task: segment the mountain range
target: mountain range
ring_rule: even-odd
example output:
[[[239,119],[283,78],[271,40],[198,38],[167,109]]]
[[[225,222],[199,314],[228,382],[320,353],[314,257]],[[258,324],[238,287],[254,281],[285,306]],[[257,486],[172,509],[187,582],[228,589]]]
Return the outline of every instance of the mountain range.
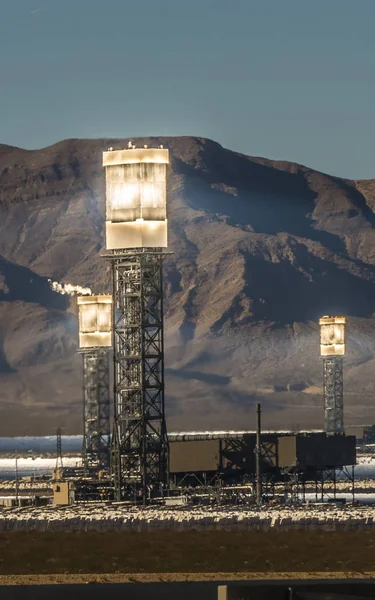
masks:
[[[318,317],[331,313],[348,316],[345,368],[345,419],[347,424],[373,423],[375,352],[375,180],[356,181],[337,178],[293,163],[246,156],[226,149],[212,140],[194,137],[156,137],[135,139],[136,144],[163,145],[170,149],[171,159],[168,188],[169,246],[173,253],[165,263],[166,359],[167,418],[170,430],[248,429],[255,425],[255,402],[262,403],[264,427],[319,427],[323,426],[322,366],[319,354]],[[77,312],[75,299],[52,291],[48,279],[92,288],[94,293],[110,293],[110,265],[100,255],[105,246],[104,231],[105,200],[102,152],[109,147],[125,148],[129,139],[69,139],[38,151],[0,145],[0,435],[47,435],[60,426],[68,434],[80,433],[82,426],[82,358],[77,352]]]

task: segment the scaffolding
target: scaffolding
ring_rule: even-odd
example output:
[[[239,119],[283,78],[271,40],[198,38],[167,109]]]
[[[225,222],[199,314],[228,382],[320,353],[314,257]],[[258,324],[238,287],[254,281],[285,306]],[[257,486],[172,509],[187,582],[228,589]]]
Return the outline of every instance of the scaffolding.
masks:
[[[325,356],[323,359],[323,374],[324,396],[324,409],[325,431],[329,433],[340,433],[344,432],[343,397],[343,358],[340,356]]]
[[[309,494],[317,502],[345,501],[344,496],[348,495],[353,504],[355,500],[355,486],[354,465],[349,466],[340,466],[310,469],[306,470],[296,468],[282,469],[282,473],[284,477],[283,490],[285,500],[293,503],[306,502],[306,495]],[[338,484],[339,483],[347,482],[349,489],[347,494],[342,490]]]
[[[58,427],[56,433],[56,469],[61,468],[63,467],[62,446],[62,431],[60,427]]]
[[[114,478],[115,496],[117,500],[129,500],[145,504],[151,499],[162,494],[163,489],[168,486],[168,443],[165,417],[164,394],[163,286],[162,274],[163,261],[167,253],[158,248],[129,250],[111,254],[113,281],[113,320],[112,324],[114,361],[114,425],[112,445],[112,471]]]
[[[109,373],[109,361],[108,350],[101,348],[92,348],[81,350],[83,357],[83,380],[84,404],[83,408],[84,412],[83,419],[84,424],[83,447],[83,464],[86,469],[96,468],[99,469],[105,469],[109,467],[110,457],[110,406]]]

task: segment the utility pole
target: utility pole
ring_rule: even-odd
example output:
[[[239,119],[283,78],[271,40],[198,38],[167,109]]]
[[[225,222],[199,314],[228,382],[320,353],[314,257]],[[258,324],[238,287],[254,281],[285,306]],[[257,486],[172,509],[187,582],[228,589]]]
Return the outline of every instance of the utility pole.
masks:
[[[256,450],[255,448],[256,456],[256,503],[259,507],[262,503],[262,485],[261,462],[261,405],[258,403],[256,406],[257,425],[256,426]]]
[[[19,485],[18,466],[18,453],[16,454],[15,465],[16,484],[16,506],[20,505],[19,504]]]

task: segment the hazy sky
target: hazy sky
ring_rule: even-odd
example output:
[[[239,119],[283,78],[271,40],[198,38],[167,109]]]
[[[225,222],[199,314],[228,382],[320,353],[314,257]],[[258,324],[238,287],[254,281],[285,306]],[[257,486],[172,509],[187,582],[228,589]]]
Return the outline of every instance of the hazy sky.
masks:
[[[329,173],[352,178],[375,178],[375,0],[0,0],[0,142],[31,148],[42,147],[68,137],[128,137],[140,135],[197,135],[211,138],[232,149],[252,155],[295,161]]]

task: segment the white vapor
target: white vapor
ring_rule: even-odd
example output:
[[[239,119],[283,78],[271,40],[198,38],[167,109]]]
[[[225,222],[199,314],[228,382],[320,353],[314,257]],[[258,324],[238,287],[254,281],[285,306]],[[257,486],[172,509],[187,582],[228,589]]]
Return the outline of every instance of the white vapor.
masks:
[[[86,288],[81,286],[76,286],[69,283],[67,284],[63,284],[58,282],[54,282],[50,279],[48,279],[52,290],[63,295],[67,294],[72,296],[76,294],[79,295],[92,295],[92,291],[90,288]]]

